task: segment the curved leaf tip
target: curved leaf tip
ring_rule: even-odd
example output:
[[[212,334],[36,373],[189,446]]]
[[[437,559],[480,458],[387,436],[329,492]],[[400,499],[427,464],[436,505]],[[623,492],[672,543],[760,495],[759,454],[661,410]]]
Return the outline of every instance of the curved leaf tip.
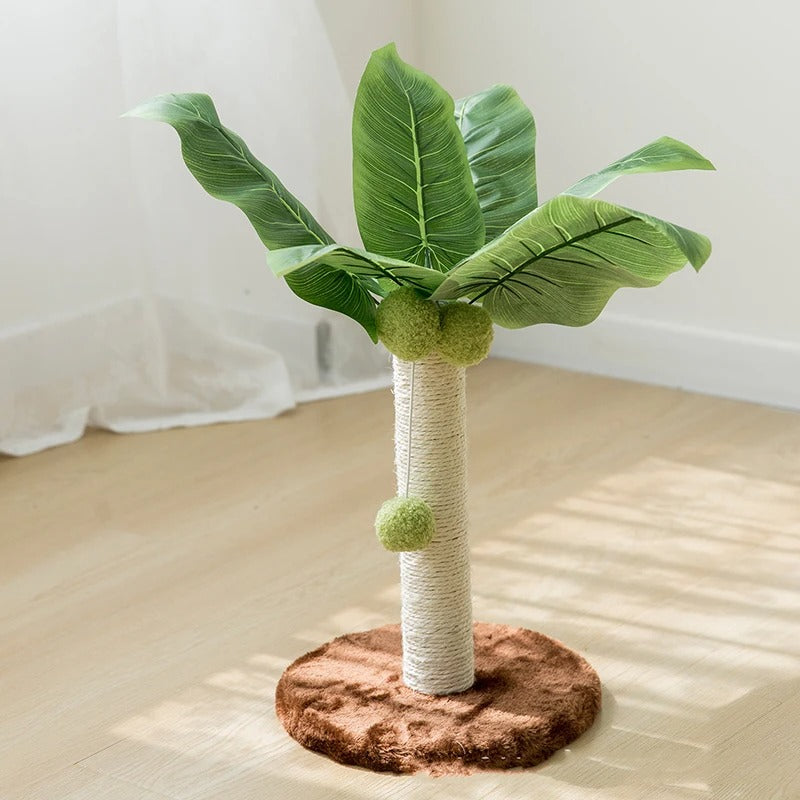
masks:
[[[716,170],[715,165],[698,151],[687,144],[670,136],[663,136],[653,142],[653,145],[661,145],[666,149],[670,149],[676,153],[681,152],[687,165],[685,168],[689,168],[699,170]]]
[[[663,136],[626,155],[595,173],[585,177],[563,192],[563,194],[586,198],[594,196],[623,175],[642,173],[650,173],[683,170],[715,170],[714,165],[696,150],[685,143],[668,136]]]
[[[399,59],[396,43],[392,41],[372,51],[371,56],[393,56]]]
[[[170,93],[156,96],[123,113],[120,117],[151,119],[170,123],[181,122],[201,121],[218,125],[220,121],[212,100],[210,96],[204,93]]]

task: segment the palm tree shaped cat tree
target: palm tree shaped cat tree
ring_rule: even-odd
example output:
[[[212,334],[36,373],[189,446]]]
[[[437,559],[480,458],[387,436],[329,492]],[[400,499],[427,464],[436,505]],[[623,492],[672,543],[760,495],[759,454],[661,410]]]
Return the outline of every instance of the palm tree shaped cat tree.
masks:
[[[592,669],[568,648],[536,633],[473,625],[467,516],[465,369],[488,355],[494,324],[513,329],[541,323],[581,326],[593,322],[618,287],[653,287],[688,262],[698,270],[711,254],[708,238],[647,214],[592,198],[619,176],[632,173],[714,168],[699,152],[666,136],[596,172],[539,206],[537,194],[534,119],[513,88],[498,85],[456,103],[431,77],[402,62],[392,44],[372,54],[357,92],[353,122],[354,203],[364,249],[337,244],[310,213],[250,151],[240,137],[223,126],[208,95],[164,94],[132,110],[129,115],[165,121],[179,133],[185,164],[210,195],[237,205],[247,216],[267,249],[268,265],[305,301],[350,316],[393,354],[397,497],[386,502],[375,519],[378,538],[390,550],[399,552],[402,601],[402,682],[385,663],[363,678],[367,688],[360,691],[341,674],[364,660],[363,656],[399,648],[399,632],[387,629],[342,638],[300,659],[287,670],[278,688],[278,712],[290,733],[307,746],[345,762],[406,772],[422,767],[441,772],[535,764],[589,727],[599,707],[599,681]],[[493,712],[475,681],[475,647],[488,659],[502,640],[514,644],[507,663],[523,664],[513,723],[489,719],[487,732],[454,728],[460,751],[422,727],[426,713],[444,730],[460,702]],[[353,714],[338,716],[350,693],[381,722],[354,732]],[[531,678],[536,648],[548,651]],[[551,699],[537,707],[536,692]],[[402,720],[417,713],[417,727]]]

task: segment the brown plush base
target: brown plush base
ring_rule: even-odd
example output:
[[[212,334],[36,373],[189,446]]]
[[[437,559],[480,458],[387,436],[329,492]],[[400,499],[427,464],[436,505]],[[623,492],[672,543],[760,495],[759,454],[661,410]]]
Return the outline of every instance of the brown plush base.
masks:
[[[535,766],[581,735],[591,725],[600,708],[601,688],[597,674],[584,659],[561,643],[537,632],[501,625],[475,623],[476,682],[469,691],[447,696],[429,696],[406,688],[401,681],[401,631],[397,624],[339,637],[293,662],[282,675],[276,690],[276,712],[289,734],[304,746],[340,762],[379,771],[411,773],[422,769],[436,775]]]

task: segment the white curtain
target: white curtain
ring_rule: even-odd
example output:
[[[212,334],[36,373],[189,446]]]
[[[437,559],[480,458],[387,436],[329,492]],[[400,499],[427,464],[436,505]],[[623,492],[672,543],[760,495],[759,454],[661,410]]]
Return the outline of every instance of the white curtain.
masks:
[[[333,49],[318,4],[309,1],[121,0],[116,4],[82,0],[41,4],[7,4],[0,19],[2,104],[0,200],[2,233],[0,311],[0,452],[19,455],[76,439],[89,424],[124,432],[271,416],[306,398],[387,384],[387,356],[350,320],[304,304],[266,270],[262,245],[239,210],[206,196],[182,164],[177,136],[167,125],[119,118],[120,113],[155,94],[171,91],[204,91],[212,95],[225,124],[238,132],[339,241],[359,242],[352,214],[349,131],[352,98],[340,70],[351,68]]]

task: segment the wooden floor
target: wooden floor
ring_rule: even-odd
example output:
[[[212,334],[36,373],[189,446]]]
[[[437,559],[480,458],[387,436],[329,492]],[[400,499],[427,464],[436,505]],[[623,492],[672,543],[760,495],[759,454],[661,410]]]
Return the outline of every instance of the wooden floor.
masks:
[[[336,635],[398,619],[396,560],[377,546],[371,528],[377,505],[392,493],[391,397],[389,390],[306,405],[275,420],[129,436],[93,433],[75,444],[18,460],[0,459],[0,799],[5,800],[196,800],[467,799],[659,800],[800,798],[800,414],[495,360],[469,374],[470,464],[476,618],[533,627],[565,641],[589,657],[604,681],[604,711],[592,731],[536,770],[461,778],[395,777],[343,767],[303,750],[284,734],[272,711],[274,684],[292,658]]]

